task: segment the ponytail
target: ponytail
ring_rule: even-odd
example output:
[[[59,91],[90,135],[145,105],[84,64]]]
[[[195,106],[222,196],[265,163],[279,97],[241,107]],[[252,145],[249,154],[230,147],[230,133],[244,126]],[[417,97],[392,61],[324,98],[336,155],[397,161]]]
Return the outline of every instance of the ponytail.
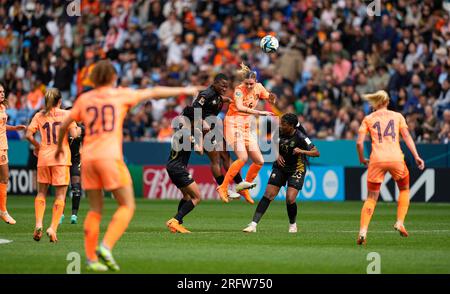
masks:
[[[237,72],[237,73],[242,80],[247,79],[256,79],[257,76],[255,71],[253,71],[247,66],[243,63],[240,64],[240,68]]]
[[[387,92],[383,90],[380,90],[376,92],[375,93],[363,95],[363,99],[369,102],[369,103],[374,109],[378,109],[381,106],[387,106],[389,102],[389,96]]]
[[[55,88],[51,88],[53,89],[48,89],[45,94],[45,104],[44,115],[48,115],[52,108],[56,107],[60,101],[61,99],[61,94],[59,90]]]

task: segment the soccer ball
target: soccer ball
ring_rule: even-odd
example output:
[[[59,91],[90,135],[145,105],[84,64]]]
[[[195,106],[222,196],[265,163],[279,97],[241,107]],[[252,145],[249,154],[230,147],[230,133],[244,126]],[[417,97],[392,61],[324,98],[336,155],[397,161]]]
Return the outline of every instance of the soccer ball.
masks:
[[[268,35],[264,37],[263,37],[260,42],[260,46],[263,52],[267,53],[271,53],[276,52],[279,46],[279,42],[278,39],[273,36],[269,35]]]

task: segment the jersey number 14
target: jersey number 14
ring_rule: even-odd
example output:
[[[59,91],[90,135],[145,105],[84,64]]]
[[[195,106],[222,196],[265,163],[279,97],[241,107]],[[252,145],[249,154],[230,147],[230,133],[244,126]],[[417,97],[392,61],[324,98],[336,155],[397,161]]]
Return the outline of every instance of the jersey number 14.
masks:
[[[385,129],[382,136],[381,127],[381,125],[379,121],[376,122],[373,126],[373,128],[377,129],[379,143],[382,143],[383,139],[383,137],[392,137],[392,141],[395,142],[396,135],[395,132],[395,127],[394,120],[391,119]]]

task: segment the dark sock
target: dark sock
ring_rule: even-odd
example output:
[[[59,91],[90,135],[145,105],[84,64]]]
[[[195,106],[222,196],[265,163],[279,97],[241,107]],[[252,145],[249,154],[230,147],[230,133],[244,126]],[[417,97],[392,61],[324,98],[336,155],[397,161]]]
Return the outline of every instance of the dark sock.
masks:
[[[179,222],[182,222],[184,217],[193,210],[195,206],[192,201],[193,200],[190,200],[188,201],[182,205],[181,209],[180,209],[175,217]]]
[[[181,209],[181,207],[188,201],[182,198],[179,203],[177,211],[177,214]],[[184,222],[180,221],[178,222],[181,224]]]
[[[239,173],[233,178],[235,179],[233,179],[236,184],[238,184],[242,182],[243,180],[240,173]]]
[[[296,223],[297,210],[297,206],[296,202],[295,202],[291,204],[287,203],[286,208],[287,206],[287,211],[289,219],[290,224],[292,224]]]
[[[222,184],[224,180],[224,176],[222,175],[220,176],[215,178],[216,181],[218,185],[221,185]]]
[[[254,222],[258,223],[266,211],[272,201],[265,197],[262,197],[262,198],[258,204],[253,219]]]
[[[77,215],[79,209],[81,197],[81,185],[80,183],[76,183],[71,185],[72,201],[72,215]]]

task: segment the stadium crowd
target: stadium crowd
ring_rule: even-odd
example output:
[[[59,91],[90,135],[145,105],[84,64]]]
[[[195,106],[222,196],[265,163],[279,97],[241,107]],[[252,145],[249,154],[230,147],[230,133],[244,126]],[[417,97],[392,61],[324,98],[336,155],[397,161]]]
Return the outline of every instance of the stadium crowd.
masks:
[[[27,124],[33,114],[43,106],[43,94],[46,87],[57,87],[62,91],[65,106],[69,107],[80,93],[93,87],[88,75],[97,60],[107,57],[112,60],[118,73],[120,85],[141,88],[163,85],[209,84],[216,73],[226,73],[231,79],[230,94],[237,83],[234,72],[242,61],[258,72],[258,80],[279,97],[276,107],[269,109],[277,113],[292,112],[297,114],[312,138],[331,139],[355,139],[360,122],[370,110],[368,104],[362,100],[362,94],[382,89],[388,90],[391,96],[391,108],[401,112],[406,116],[411,133],[417,142],[434,143],[448,143],[450,136],[450,15],[443,1],[391,0],[382,1],[344,0],[335,1],[237,0],[200,1],[176,0],[161,1],[155,0],[54,0],[26,1],[0,0],[0,82],[5,88],[9,102],[9,124]],[[148,102],[132,110],[125,123],[125,140],[140,141],[156,140],[168,141],[172,134],[171,121],[190,100],[183,96],[171,99]],[[268,34],[273,34],[280,40],[280,49],[274,54],[264,54],[259,47],[259,39]],[[372,1],[379,10],[374,17],[368,14],[367,7]],[[20,134],[9,133],[9,138],[20,138]],[[80,12],[75,8],[81,2]]]

